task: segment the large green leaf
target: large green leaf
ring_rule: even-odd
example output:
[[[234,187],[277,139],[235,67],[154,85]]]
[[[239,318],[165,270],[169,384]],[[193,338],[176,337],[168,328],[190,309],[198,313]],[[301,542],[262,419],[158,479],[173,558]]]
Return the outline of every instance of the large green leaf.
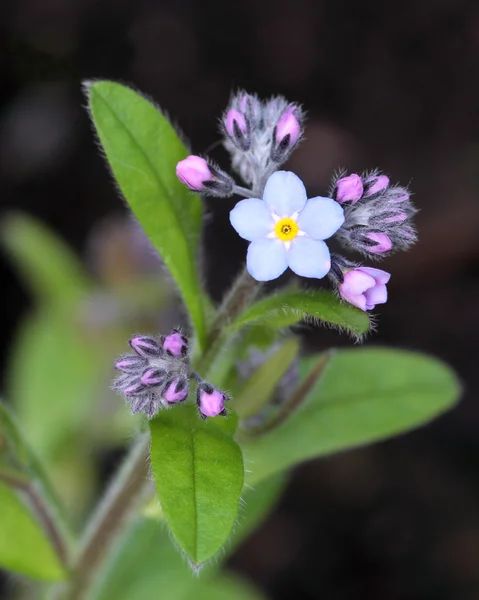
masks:
[[[151,450],[151,463],[159,499],[165,519],[175,539],[194,565],[199,565],[217,553],[226,542],[236,521],[244,478],[244,470],[241,450],[232,437],[233,413],[226,419],[219,417],[203,422],[196,413],[196,407],[189,405],[175,407],[172,411],[163,411],[150,425],[152,445]]]
[[[34,218],[20,213],[12,213],[2,219],[0,233],[0,241],[11,256],[19,272],[35,297],[43,301],[56,303],[56,308],[67,308],[71,310],[71,304],[80,300],[88,291],[91,285],[81,264],[68,246],[56,235],[42,223]]]
[[[0,483],[0,567],[38,579],[53,581],[65,579],[66,574],[53,549],[48,538],[17,493],[2,483]]]
[[[110,81],[99,81],[86,85],[91,115],[99,138],[114,175],[125,198],[148,236],[161,255],[179,287],[202,346],[205,334],[204,311],[204,301],[200,286],[196,260],[201,227],[202,209],[200,199],[179,182],[175,173],[176,163],[187,156],[187,151],[171,124],[157,108],[142,96],[125,86]]]
[[[368,331],[370,324],[368,314],[349,304],[340,301],[332,292],[321,290],[312,292],[300,291],[295,290],[282,292],[265,297],[246,309],[230,326],[232,331],[250,324],[261,325],[265,327],[278,328],[286,327],[304,320],[316,323],[322,322],[346,331],[354,336],[360,336]]]
[[[393,436],[424,424],[453,406],[459,398],[460,386],[453,371],[439,360],[422,354],[384,348],[337,351],[329,361],[323,373],[312,386],[301,405],[279,425],[263,435],[252,438],[242,444],[245,459],[251,467],[246,480],[252,484],[305,460],[326,455]]]

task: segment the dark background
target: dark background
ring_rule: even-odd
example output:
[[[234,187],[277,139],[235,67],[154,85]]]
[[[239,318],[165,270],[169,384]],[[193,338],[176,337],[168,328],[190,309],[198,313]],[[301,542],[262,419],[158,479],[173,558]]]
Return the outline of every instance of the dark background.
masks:
[[[288,165],[304,179],[311,196],[325,192],[334,169],[343,165],[351,171],[379,167],[395,182],[410,183],[420,213],[417,219],[420,241],[409,253],[396,256],[382,264],[393,273],[388,305],[379,307],[379,330],[367,343],[382,343],[430,352],[453,364],[467,388],[460,406],[428,427],[393,440],[298,468],[277,511],[231,560],[233,566],[249,576],[275,599],[471,600],[479,597],[479,418],[476,338],[479,330],[479,182],[479,2],[459,0],[362,0],[298,0],[284,5],[276,1],[174,0],[0,0],[0,210],[22,208],[47,222],[81,253],[92,224],[122,206],[94,143],[80,89],[81,79],[110,78],[131,83],[155,99],[181,127],[198,153],[218,141],[216,121],[233,88],[241,87],[264,96],[279,93],[304,104],[310,113],[305,141]],[[245,246],[226,221],[234,201],[209,201],[211,216],[206,235],[207,285],[217,299],[244,260]],[[6,260],[1,265],[3,359],[29,300]],[[316,330],[306,333],[306,343],[316,347],[349,342],[333,332]],[[225,162],[226,156],[215,150],[215,157]]]

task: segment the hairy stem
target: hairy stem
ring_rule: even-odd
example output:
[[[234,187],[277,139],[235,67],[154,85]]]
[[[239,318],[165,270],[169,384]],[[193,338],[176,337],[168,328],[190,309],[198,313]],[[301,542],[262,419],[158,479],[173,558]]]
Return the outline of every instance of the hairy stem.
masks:
[[[148,477],[149,471],[147,456],[149,445],[149,437],[146,433],[135,444],[109,486],[105,496],[91,519],[86,531],[74,566],[72,586],[67,600],[79,600],[84,598],[99,566],[106,556],[128,520],[135,512],[140,503],[152,488],[151,482]]]
[[[212,325],[210,333],[207,340],[207,350],[200,361],[198,371],[206,371],[213,359],[219,352],[219,345],[226,326],[241,313],[244,308],[250,304],[260,290],[260,284],[248,272],[246,267],[235,281],[223,301],[220,307],[215,320]]]

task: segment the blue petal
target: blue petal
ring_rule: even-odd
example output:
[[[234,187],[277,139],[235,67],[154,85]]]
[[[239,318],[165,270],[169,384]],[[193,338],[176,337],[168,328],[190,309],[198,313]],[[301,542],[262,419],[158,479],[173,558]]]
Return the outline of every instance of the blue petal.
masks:
[[[251,241],[265,236],[273,230],[274,224],[271,214],[271,210],[263,200],[256,198],[241,200],[230,213],[230,222],[239,235],[246,240]]]
[[[247,255],[247,268],[252,277],[258,281],[269,281],[275,279],[281,275],[287,269],[286,249],[284,243],[279,240],[275,239],[262,238],[254,241],[249,245]]]
[[[305,277],[322,279],[328,273],[331,267],[330,253],[328,247],[323,241],[315,240],[305,236],[303,237],[297,236],[287,253],[288,266],[298,275]]]
[[[283,217],[291,216],[296,212],[302,210],[306,203],[307,199],[307,195],[304,185],[299,177],[292,172],[284,171],[279,171],[272,174],[267,181],[264,191],[263,198],[267,204],[271,207],[278,216]]]
[[[304,208],[299,214],[298,221],[301,230],[307,233],[307,235],[316,240],[323,240],[332,236],[341,226],[344,222],[344,215],[343,208],[331,198],[320,197],[316,197],[308,200]]]

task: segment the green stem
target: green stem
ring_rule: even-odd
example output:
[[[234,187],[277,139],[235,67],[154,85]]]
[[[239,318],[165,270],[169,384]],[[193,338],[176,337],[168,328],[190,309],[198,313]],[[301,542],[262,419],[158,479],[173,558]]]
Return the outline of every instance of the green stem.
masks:
[[[99,566],[108,554],[113,544],[125,525],[152,488],[151,482],[148,478],[149,470],[148,460],[149,436],[145,433],[134,445],[109,487],[102,501],[91,519],[86,531],[74,567],[72,585],[67,600],[79,600],[85,598],[91,584]]]
[[[233,284],[233,285],[224,299],[218,311],[216,318],[213,323],[207,341],[207,350],[199,361],[197,369],[200,373],[206,373],[214,359],[220,352],[227,325],[239,315],[250,303],[256,296],[262,286],[248,273],[246,267]]]

